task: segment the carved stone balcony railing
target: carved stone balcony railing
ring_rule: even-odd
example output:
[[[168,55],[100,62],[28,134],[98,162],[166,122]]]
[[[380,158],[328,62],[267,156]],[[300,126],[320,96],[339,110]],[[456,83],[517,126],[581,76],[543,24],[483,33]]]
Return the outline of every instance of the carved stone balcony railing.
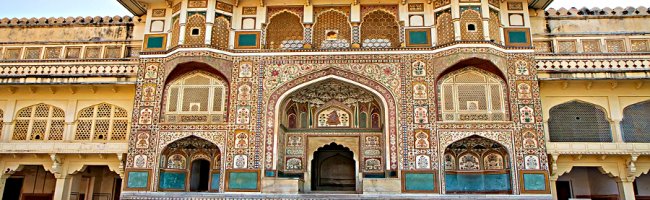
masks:
[[[18,154],[25,153],[77,153],[81,154],[86,153],[101,153],[105,154],[118,153],[126,153],[128,149],[128,142],[126,141],[118,143],[117,142],[103,143],[97,143],[67,142],[63,141],[59,142],[46,141],[48,142],[38,141],[29,141],[25,142],[21,141],[19,142],[4,142],[0,143],[0,153],[14,153]]]

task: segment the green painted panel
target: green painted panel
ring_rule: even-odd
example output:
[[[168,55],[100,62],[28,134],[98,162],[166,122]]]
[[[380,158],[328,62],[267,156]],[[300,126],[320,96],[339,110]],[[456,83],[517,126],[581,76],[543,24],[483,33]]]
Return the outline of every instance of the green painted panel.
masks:
[[[428,44],[427,35],[427,31],[409,31],[409,44]]]
[[[217,190],[219,189],[220,179],[220,173],[213,173],[212,176],[211,189],[213,190]]]
[[[258,34],[240,34],[239,37],[238,42],[238,46],[243,47],[252,47],[256,46],[258,40],[257,35]]]
[[[160,175],[160,188],[163,189],[181,190],[185,190],[186,174],[185,172],[161,172]]]
[[[510,177],[508,173],[504,174],[446,174],[445,177],[446,188],[447,192],[487,192],[502,191],[506,191],[510,190]]]
[[[148,183],[149,177],[149,172],[143,171],[133,171],[128,173],[127,188],[146,188]]]
[[[229,189],[240,190],[256,190],[258,187],[257,183],[258,185],[257,179],[258,181],[257,173],[255,172],[230,172],[229,178],[228,181],[228,187]]]
[[[164,40],[164,36],[158,36],[154,37],[149,37],[147,41],[147,44],[146,48],[162,48],[164,44],[163,45]]]
[[[367,128],[367,114],[364,112],[362,112],[359,117],[359,128]]]
[[[527,43],[527,35],[525,31],[509,31],[508,33],[509,39],[509,43]]]
[[[405,173],[405,190],[408,191],[432,191],[432,193],[435,189],[435,174],[431,173]]]
[[[530,190],[545,191],[546,187],[545,174],[539,174],[525,173],[523,174],[524,188],[526,190]]]

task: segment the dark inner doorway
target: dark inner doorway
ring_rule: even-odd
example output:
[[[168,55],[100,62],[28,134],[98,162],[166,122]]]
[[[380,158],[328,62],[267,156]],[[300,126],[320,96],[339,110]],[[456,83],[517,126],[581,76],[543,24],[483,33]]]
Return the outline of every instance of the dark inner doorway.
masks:
[[[567,200],[571,198],[572,197],[571,192],[571,185],[569,181],[556,181],[556,188],[558,200]]]
[[[11,177],[6,180],[6,181],[2,200],[19,200],[20,198],[21,193],[24,179],[23,177],[13,178],[15,177]]]
[[[353,152],[349,149],[341,145],[333,143],[320,148],[314,153],[314,158],[312,161],[312,191],[355,191],[356,187],[355,168],[355,162],[353,158]]]
[[[191,163],[191,172],[190,191],[197,192],[199,192],[208,191],[209,179],[210,175],[210,162],[206,160],[200,159],[196,160]]]

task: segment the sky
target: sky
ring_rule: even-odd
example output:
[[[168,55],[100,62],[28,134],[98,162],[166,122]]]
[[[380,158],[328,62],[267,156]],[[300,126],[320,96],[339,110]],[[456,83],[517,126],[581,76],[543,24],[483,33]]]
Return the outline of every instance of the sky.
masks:
[[[115,0],[0,0],[0,18],[14,18],[12,17],[20,18],[24,17],[28,18],[35,17],[57,17],[98,16],[133,15]],[[636,7],[641,6],[650,7],[650,0],[555,0],[548,8],[559,8],[564,7],[566,8],[575,7],[579,8],[586,7],[590,8],[595,7],[626,7],[631,6]]]

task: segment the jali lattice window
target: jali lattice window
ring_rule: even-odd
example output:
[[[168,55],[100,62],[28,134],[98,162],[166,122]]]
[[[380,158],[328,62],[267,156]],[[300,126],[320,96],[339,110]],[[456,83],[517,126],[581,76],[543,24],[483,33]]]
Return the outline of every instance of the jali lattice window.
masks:
[[[548,123],[549,129],[550,141],[555,142],[612,142],[612,137],[610,123],[607,118],[605,112],[601,109],[591,104],[575,101],[558,105],[550,109],[550,117]]]
[[[278,14],[270,18],[269,23],[266,30],[266,42],[267,48],[272,49],[298,49],[302,48],[303,40],[304,35],[302,34],[304,29],[300,18],[295,14],[286,11]]]
[[[121,141],[126,139],[128,127],[128,119],[127,110],[110,104],[103,103],[82,109],[79,113],[78,120],[76,124],[75,140],[106,140]]]
[[[12,140],[62,140],[65,126],[64,115],[64,111],[57,107],[41,103],[23,108],[18,111],[15,119]]]
[[[472,67],[468,67],[446,75],[441,81],[440,88],[442,107],[441,109],[443,121],[503,121],[508,119],[505,112],[504,89],[504,83],[500,78],[488,72]]]
[[[367,48],[396,48],[401,45],[399,40],[400,34],[400,26],[397,21],[395,16],[388,12],[381,10],[375,10],[364,16],[361,25],[361,37],[362,47]]]
[[[621,125],[623,134],[623,138],[625,142],[650,142],[650,101],[643,102],[631,105],[625,108],[623,112],[624,116]]]
[[[225,16],[217,16],[215,19],[212,30],[212,45],[220,49],[226,49],[228,48],[230,29],[230,19]]]
[[[202,72],[195,72],[190,74],[186,75],[171,83],[167,91],[167,106],[166,108],[167,114],[221,114],[225,113],[225,103],[227,93],[225,81]]]

